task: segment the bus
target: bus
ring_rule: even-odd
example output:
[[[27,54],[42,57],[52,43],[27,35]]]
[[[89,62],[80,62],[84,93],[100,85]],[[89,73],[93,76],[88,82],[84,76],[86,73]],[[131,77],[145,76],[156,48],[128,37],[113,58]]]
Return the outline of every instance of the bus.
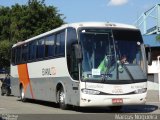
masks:
[[[18,43],[14,44],[12,48],[11,71],[11,84],[12,94],[15,96],[19,96],[23,102],[27,99],[33,99],[58,103],[61,109],[67,109],[68,105],[83,107],[109,107],[115,110],[121,109],[125,105],[130,105],[145,104],[147,91],[147,61],[145,49],[140,31],[140,30],[133,26],[124,24],[107,22],[83,22],[81,23],[72,23],[63,25],[60,27],[34,37]]]

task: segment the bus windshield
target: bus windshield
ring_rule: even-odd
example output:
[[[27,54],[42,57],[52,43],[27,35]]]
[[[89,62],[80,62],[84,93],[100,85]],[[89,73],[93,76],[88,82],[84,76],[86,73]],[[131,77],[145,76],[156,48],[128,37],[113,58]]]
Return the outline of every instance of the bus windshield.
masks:
[[[143,55],[145,51],[143,51],[142,40],[140,32],[138,30],[118,29],[92,29],[87,28],[89,29],[84,29],[80,30],[80,42],[82,46],[83,59],[82,62],[82,80],[87,81],[101,81],[122,80],[127,80],[134,81],[146,80],[145,56],[144,58]]]

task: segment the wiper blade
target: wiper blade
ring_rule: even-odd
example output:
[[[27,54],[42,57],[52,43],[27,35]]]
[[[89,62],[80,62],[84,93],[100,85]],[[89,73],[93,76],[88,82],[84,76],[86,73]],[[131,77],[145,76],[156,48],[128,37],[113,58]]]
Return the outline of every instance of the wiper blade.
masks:
[[[134,79],[131,73],[128,69],[125,64],[123,65],[125,69],[132,81],[134,80]]]
[[[102,79],[102,83],[106,82],[105,81],[105,75],[103,75]]]
[[[102,74],[102,82],[106,82],[104,81],[108,80],[108,78],[112,78],[112,74],[110,73],[104,73],[106,74]]]

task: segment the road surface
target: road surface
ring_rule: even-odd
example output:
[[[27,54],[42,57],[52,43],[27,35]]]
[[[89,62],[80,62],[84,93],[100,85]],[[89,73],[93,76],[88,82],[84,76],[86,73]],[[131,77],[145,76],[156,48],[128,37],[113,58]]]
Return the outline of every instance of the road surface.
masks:
[[[107,107],[101,108],[82,108],[80,109],[71,107],[69,110],[62,110],[58,108],[58,105],[54,104],[55,103],[41,101],[29,100],[28,101],[24,103],[19,100],[21,99],[13,96],[0,96],[0,114],[4,116],[12,115],[14,115],[9,117],[14,117],[18,116],[19,118],[23,117],[21,118],[24,120],[26,116],[26,120],[29,119],[31,120],[38,119],[40,120],[44,118],[60,118],[66,120],[66,116],[68,119],[68,120],[72,118],[74,116],[76,120],[82,120],[82,117],[86,116],[85,117],[86,120],[92,119],[90,120],[97,120],[105,118],[109,118],[109,120],[116,119],[122,119],[116,117],[119,116],[119,114],[129,115],[130,117],[134,118],[132,115],[139,114],[146,114],[144,115],[152,114],[156,114],[159,120],[160,118],[160,104],[157,102],[151,102],[146,104],[146,105],[126,106],[120,111],[118,112],[112,111],[108,108]]]

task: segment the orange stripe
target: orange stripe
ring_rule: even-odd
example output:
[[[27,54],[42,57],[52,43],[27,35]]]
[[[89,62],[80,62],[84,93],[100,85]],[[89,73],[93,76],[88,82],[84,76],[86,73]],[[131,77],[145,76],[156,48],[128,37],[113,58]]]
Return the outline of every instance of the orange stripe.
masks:
[[[20,64],[22,65],[18,65],[18,71],[20,83],[22,83],[24,88],[24,91],[25,93],[28,85],[30,86],[30,90],[32,98],[34,99],[32,88],[30,80],[28,71],[28,67],[27,64]]]

